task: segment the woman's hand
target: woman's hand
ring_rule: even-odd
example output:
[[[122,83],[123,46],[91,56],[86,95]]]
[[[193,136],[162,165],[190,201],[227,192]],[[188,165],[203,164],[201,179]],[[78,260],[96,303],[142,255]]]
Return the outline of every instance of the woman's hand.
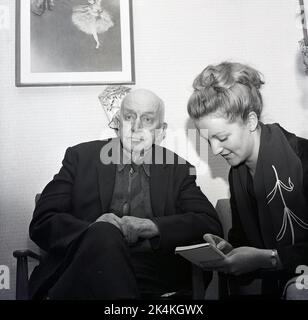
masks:
[[[204,263],[204,269],[207,270],[217,270],[217,271],[234,275],[240,275],[246,273],[252,272],[261,268],[271,268],[271,250],[261,249],[256,248],[252,247],[240,247],[234,249],[227,254],[226,258],[221,260]]]
[[[229,252],[233,250],[233,248],[231,244],[218,236],[210,234],[204,234],[203,239],[207,242],[213,245],[218,249],[224,253],[224,254],[228,254]]]

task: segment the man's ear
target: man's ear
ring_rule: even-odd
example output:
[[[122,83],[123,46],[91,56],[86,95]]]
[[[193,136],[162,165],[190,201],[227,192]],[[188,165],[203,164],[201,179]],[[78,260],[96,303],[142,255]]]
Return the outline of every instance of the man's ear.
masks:
[[[162,138],[161,141],[165,138],[166,134],[166,132],[168,125],[166,122],[164,122],[161,127],[161,134],[160,134]]]
[[[259,121],[257,114],[253,111],[252,111],[248,114],[247,123],[248,127],[250,131],[251,132],[255,131],[257,129]]]
[[[166,131],[168,126],[167,123],[164,122],[160,128],[156,130],[159,130],[160,131],[158,135],[156,133],[155,138],[155,144],[159,145],[164,139],[166,135]]]

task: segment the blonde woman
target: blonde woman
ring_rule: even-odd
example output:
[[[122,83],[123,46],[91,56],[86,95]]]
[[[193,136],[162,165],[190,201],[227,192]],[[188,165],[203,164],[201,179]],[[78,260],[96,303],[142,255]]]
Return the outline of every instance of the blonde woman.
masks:
[[[253,272],[266,269],[273,271],[271,279],[263,281],[263,294],[277,297],[281,297],[286,281],[295,275],[296,268],[300,265],[308,265],[308,141],[288,132],[278,124],[263,124],[260,120],[263,105],[260,90],[264,83],[258,71],[244,64],[224,62],[220,64],[206,67],[195,79],[193,85],[194,90],[188,102],[188,112],[201,134],[208,142],[214,154],[223,157],[231,166],[229,177],[233,226],[229,234],[229,242],[214,235],[204,235],[205,240],[214,244],[228,255],[221,261],[208,264],[207,268],[238,276],[237,279],[243,279]],[[292,285],[295,294],[300,293],[294,281]]]

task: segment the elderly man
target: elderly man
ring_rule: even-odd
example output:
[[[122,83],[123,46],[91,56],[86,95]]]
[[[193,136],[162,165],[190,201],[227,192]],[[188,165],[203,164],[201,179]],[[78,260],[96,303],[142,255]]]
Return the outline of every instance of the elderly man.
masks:
[[[47,252],[47,256],[33,272],[30,279],[30,293],[32,298],[67,299],[132,299],[156,296],[185,287],[190,281],[189,263],[174,254],[175,247],[201,242],[204,233],[221,234],[221,227],[214,208],[195,183],[195,177],[191,172],[191,166],[170,151],[154,144],[166,128],[164,121],[164,105],[161,99],[151,91],[141,89],[130,92],[123,100],[118,120],[119,128],[118,132],[119,138],[102,141],[87,142],[67,149],[61,170],[45,188],[36,206],[30,226],[30,238]],[[173,158],[175,163],[166,162]],[[158,165],[154,160],[160,158]]]

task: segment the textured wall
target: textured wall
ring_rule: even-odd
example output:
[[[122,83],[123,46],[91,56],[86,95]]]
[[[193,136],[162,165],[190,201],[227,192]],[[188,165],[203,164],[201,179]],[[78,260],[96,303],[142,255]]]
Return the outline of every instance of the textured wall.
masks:
[[[297,1],[257,0],[133,0],[135,50],[136,86],[150,88],[159,94],[166,101],[166,116],[171,133],[177,130],[178,139],[185,139],[185,128],[193,127],[186,116],[186,103],[191,90],[191,84],[194,77],[209,63],[217,63],[223,60],[241,61],[251,64],[265,74],[266,84],[263,91],[265,103],[264,122],[279,122],[289,130],[308,138],[308,128],[306,124],[308,119],[307,91],[308,81],[304,75],[298,49],[298,42],[302,36],[296,15]],[[97,98],[103,87],[59,87],[37,88],[16,88],[14,84],[15,52],[15,0],[0,0],[0,4],[9,7],[9,28],[0,30],[0,183],[0,264],[9,265],[11,272],[11,290],[0,290],[0,299],[13,299],[15,282],[15,262],[11,252],[17,248],[23,248],[31,245],[28,240],[28,225],[32,215],[35,194],[39,192],[58,170],[66,148],[80,142],[99,138],[105,135],[106,120]],[[200,162],[198,182],[214,205],[217,199],[229,195],[226,179],[228,169],[225,163],[209,155],[209,161]],[[186,154],[183,144],[179,143],[179,153]],[[189,152],[193,162],[198,160],[194,152]]]

